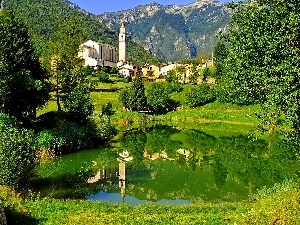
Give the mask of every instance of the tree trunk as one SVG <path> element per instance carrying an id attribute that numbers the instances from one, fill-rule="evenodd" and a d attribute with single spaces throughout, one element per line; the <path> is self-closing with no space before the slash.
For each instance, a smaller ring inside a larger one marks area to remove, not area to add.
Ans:
<path id="1" fill-rule="evenodd" d="M 59 80 L 57 72 L 56 75 L 56 99 L 58 110 L 58 111 L 62 111 L 60 103 L 59 88 Z"/>
<path id="2" fill-rule="evenodd" d="M 56 99 L 58 110 L 58 111 L 62 111 L 60 103 L 59 91 L 57 87 L 56 89 Z"/>

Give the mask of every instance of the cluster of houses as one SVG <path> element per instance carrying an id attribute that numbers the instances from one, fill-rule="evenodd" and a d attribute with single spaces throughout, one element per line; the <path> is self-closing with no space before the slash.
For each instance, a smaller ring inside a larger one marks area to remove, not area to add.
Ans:
<path id="1" fill-rule="evenodd" d="M 146 64 L 141 69 L 132 64 L 127 62 L 126 58 L 126 39 L 125 22 L 121 20 L 121 24 L 119 36 L 119 49 L 110 45 L 100 43 L 90 40 L 80 45 L 78 55 L 84 62 L 85 66 L 95 67 L 99 66 L 104 67 L 117 67 L 119 76 L 124 77 L 132 77 L 138 74 L 144 78 L 150 80 L 155 80 L 164 79 L 167 74 L 170 70 L 176 70 L 178 67 L 185 68 L 185 72 L 184 77 L 188 78 L 191 72 L 191 65 L 187 64 L 173 63 L 166 64 L 161 66 L 156 65 L 152 65 Z M 197 71 L 204 67 L 209 67 L 213 65 L 213 60 L 208 60 L 197 66 Z"/>

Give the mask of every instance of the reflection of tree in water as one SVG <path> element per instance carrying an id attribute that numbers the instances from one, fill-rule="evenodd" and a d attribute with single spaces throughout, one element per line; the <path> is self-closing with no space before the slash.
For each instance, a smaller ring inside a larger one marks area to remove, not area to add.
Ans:
<path id="1" fill-rule="evenodd" d="M 144 153 L 144 149 L 147 141 L 147 137 L 145 132 L 143 130 L 137 129 L 132 129 L 122 134 L 122 135 L 119 140 L 122 148 L 125 152 L 127 150 L 133 158 L 132 163 L 133 165 L 137 165 L 144 159 L 143 155 Z"/>
<path id="2" fill-rule="evenodd" d="M 148 132 L 136 129 L 124 133 L 120 140 L 122 148 L 129 151 L 133 157 L 136 164 L 144 160 L 143 154 L 145 149 L 150 154 L 166 152 L 169 158 L 177 159 L 174 163 L 183 168 L 186 166 L 193 171 L 203 169 L 205 165 L 210 165 L 215 179 L 216 186 L 220 188 L 225 184 L 228 177 L 232 180 L 240 182 L 254 189 L 267 185 L 273 185 L 274 183 L 282 181 L 289 176 L 293 176 L 299 167 L 296 161 L 295 155 L 291 150 L 290 144 L 277 136 L 273 137 L 269 143 L 263 140 L 254 140 L 245 136 L 241 136 L 221 137 L 217 138 L 201 131 L 193 130 L 189 130 L 184 132 L 183 142 L 172 140 L 172 135 L 183 131 L 168 127 L 158 127 L 150 128 Z M 188 156 L 182 155 L 177 152 L 180 147 L 187 145 L 193 147 L 189 149 L 183 149 L 189 152 Z"/>
<path id="3" fill-rule="evenodd" d="M 173 158 L 176 156 L 176 152 L 180 147 L 181 142 L 171 140 L 171 136 L 176 133 L 181 132 L 171 127 L 161 126 L 156 126 L 148 132 L 147 133 L 147 142 L 145 148 L 149 155 L 159 152 L 160 153 L 163 151 L 167 154 L 169 158 Z"/>
<path id="4" fill-rule="evenodd" d="M 220 188 L 225 184 L 228 174 L 227 168 L 221 164 L 220 160 L 218 155 L 217 154 L 214 158 L 213 170 L 213 174 L 215 179 L 216 186 L 219 188 Z"/>
<path id="5" fill-rule="evenodd" d="M 213 136 L 201 131 L 195 130 L 191 130 L 191 131 L 188 135 L 188 141 L 193 147 L 194 148 L 204 153 L 209 153 L 214 151 L 216 146 L 216 141 L 217 139 Z"/>
<path id="6" fill-rule="evenodd" d="M 269 143 L 262 140 L 252 140 L 244 136 L 238 136 L 234 137 L 223 137 L 218 140 L 217 153 L 217 162 L 215 159 L 215 170 L 219 170 L 217 168 L 218 163 L 222 165 L 223 169 L 219 171 L 227 169 L 229 175 L 241 181 L 245 184 L 249 185 L 253 188 L 259 188 L 265 185 L 272 185 L 277 182 L 281 182 L 290 175 L 294 174 L 295 170 L 292 165 L 295 165 L 293 154 L 291 153 L 289 144 L 285 141 L 280 139 L 278 136 Z M 220 180 L 221 175 L 218 173 L 216 180 Z"/>

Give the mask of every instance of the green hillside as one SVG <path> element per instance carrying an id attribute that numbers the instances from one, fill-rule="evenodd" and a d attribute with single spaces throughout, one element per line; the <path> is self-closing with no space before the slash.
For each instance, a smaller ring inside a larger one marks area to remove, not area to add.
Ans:
<path id="1" fill-rule="evenodd" d="M 32 40 L 39 56 L 46 56 L 48 52 L 48 45 L 59 26 L 68 20 L 70 17 L 75 15 L 83 20 L 82 26 L 87 28 L 89 39 L 113 45 L 113 46 L 118 47 L 118 35 L 117 31 L 110 29 L 98 20 L 96 16 L 85 11 L 67 0 L 51 0 L 53 1 L 43 0 L 38 1 L 32 0 L 6 0 L 4 6 L 7 9 L 13 10 L 18 14 L 23 17 L 30 31 Z M 147 62 L 152 63 L 157 63 L 162 62 L 158 58 L 150 55 L 141 47 L 134 43 L 129 43 L 128 52 L 129 60 L 138 65 L 141 65 Z"/>

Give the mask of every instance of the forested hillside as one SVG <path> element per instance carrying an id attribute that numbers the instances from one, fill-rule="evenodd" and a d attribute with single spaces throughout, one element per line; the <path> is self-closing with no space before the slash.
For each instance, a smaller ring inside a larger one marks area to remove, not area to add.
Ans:
<path id="1" fill-rule="evenodd" d="M 118 41 L 118 30 L 114 30 L 110 29 L 105 25 L 95 16 L 79 8 L 79 7 L 68 1 L 62 0 L 54 0 L 50 1 L 46 0 L 42 0 L 38 1 L 34 0 L 6 0 L 4 4 L 5 8 L 13 10 L 22 16 L 30 31 L 32 40 L 39 56 L 45 57 L 49 52 L 48 45 L 59 26 L 69 19 L 73 15 L 79 18 L 83 21 L 82 26 L 87 28 L 88 38 L 97 41 L 113 45 L 117 47 Z M 128 52 L 129 60 L 139 65 L 140 65 L 146 62 L 150 62 L 157 63 L 162 61 L 148 54 L 142 47 L 130 42 Z"/>

